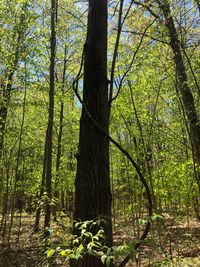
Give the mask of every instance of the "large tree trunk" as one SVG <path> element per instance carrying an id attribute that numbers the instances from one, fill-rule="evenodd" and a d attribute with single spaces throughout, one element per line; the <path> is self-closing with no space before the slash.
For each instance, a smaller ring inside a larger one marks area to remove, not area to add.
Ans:
<path id="1" fill-rule="evenodd" d="M 174 61 L 176 68 L 177 81 L 178 81 L 177 87 L 181 95 L 183 105 L 188 121 L 190 132 L 190 139 L 191 141 L 195 164 L 197 164 L 197 170 L 196 174 L 195 174 L 199 191 L 198 196 L 194 198 L 194 203 L 193 203 L 196 216 L 197 219 L 200 220 L 199 208 L 200 186 L 200 173 L 199 169 L 200 163 L 200 128 L 198 116 L 196 109 L 193 95 L 191 90 L 188 84 L 188 80 L 187 73 L 185 68 L 184 61 L 181 49 L 181 45 L 179 40 L 178 35 L 173 18 L 171 14 L 170 8 L 170 4 L 166 0 L 162 1 L 162 2 L 158 1 L 161 8 L 163 12 L 165 19 L 165 23 L 169 33 L 170 45 L 174 55 Z"/>
<path id="2" fill-rule="evenodd" d="M 93 124 L 83 107 L 80 123 L 79 150 L 77 158 L 77 171 L 75 183 L 75 200 L 74 219 L 77 221 L 83 221 L 90 220 L 103 219 L 107 222 L 103 225 L 106 236 L 106 244 L 111 247 L 112 245 L 111 201 L 110 182 L 109 173 L 109 139 Z M 87 39 L 85 46 L 84 65 L 84 73 L 83 100 L 89 112 L 102 128 L 108 133 L 109 127 L 109 113 L 108 94 L 107 71 L 107 0 L 90 0 L 89 5 Z M 79 261 L 77 264 L 73 262 L 73 266 L 84 267 L 95 267 L 104 266 L 99 259 L 89 255 Z M 76 233 L 76 228 L 73 232 Z"/>
<path id="3" fill-rule="evenodd" d="M 182 99 L 183 104 L 188 121 L 190 129 L 191 141 L 195 156 L 196 162 L 200 166 L 200 128 L 198 116 L 195 106 L 194 99 L 191 89 L 189 88 L 188 81 L 187 73 L 186 71 L 182 54 L 180 42 L 178 36 L 174 22 L 173 18 L 170 11 L 170 5 L 167 1 L 163 1 L 162 4 L 160 2 L 160 6 L 163 12 L 165 19 L 166 26 L 168 30 L 169 34 L 171 48 L 173 52 L 174 56 L 174 62 L 176 67 L 176 71 L 178 82 L 178 88 L 180 92 Z M 200 190 L 200 171 L 198 174 L 197 181 Z"/>

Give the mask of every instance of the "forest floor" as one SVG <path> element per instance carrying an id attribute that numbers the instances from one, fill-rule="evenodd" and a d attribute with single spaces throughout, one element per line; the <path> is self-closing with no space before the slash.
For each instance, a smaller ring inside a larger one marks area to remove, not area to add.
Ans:
<path id="1" fill-rule="evenodd" d="M 171 217 L 166 214 L 164 220 L 155 221 L 148 237 L 140 248 L 140 252 L 134 257 L 133 261 L 130 261 L 127 267 L 160 267 L 165 266 L 172 267 L 200 267 L 200 223 L 193 219 L 184 219 L 178 220 Z M 23 214 L 21 221 L 21 227 L 19 227 L 20 218 L 19 215 L 14 217 L 14 223 L 15 227 L 13 227 L 9 247 L 5 239 L 0 238 L 0 267 L 45 267 L 49 266 L 56 267 L 67 267 L 67 264 L 58 264 L 48 265 L 45 255 L 45 245 L 42 238 L 42 233 L 34 234 L 32 231 L 34 223 L 34 219 L 32 215 Z M 127 252 L 133 245 L 133 239 L 136 240 L 142 230 L 142 224 L 135 224 L 133 219 L 129 218 L 119 217 L 114 221 L 114 246 L 117 247 L 121 246 L 121 254 L 117 261 L 120 261 Z M 68 243 L 70 238 L 69 234 L 71 221 L 68 217 L 60 219 L 58 224 L 53 223 L 52 232 L 53 240 L 49 247 L 59 246 L 62 243 Z"/>

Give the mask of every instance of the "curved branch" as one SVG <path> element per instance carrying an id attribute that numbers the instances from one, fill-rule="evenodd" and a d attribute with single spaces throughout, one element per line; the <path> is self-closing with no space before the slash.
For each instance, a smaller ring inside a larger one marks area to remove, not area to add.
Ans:
<path id="1" fill-rule="evenodd" d="M 84 59 L 84 49 L 83 51 L 81 65 L 78 74 L 76 78 L 73 82 L 73 86 L 72 87 L 74 91 L 76 96 L 83 107 L 84 108 L 87 115 L 93 124 L 109 139 L 109 141 L 117 147 L 119 151 L 121 151 L 127 158 L 129 160 L 136 171 L 145 189 L 147 194 L 148 208 L 148 219 L 144 230 L 138 241 L 134 246 L 134 250 L 137 250 L 145 239 L 148 234 L 150 230 L 151 224 L 151 217 L 153 213 L 153 207 L 151 193 L 148 184 L 139 167 L 127 150 L 126 150 L 105 131 L 101 126 L 92 116 L 88 110 L 86 105 L 83 101 L 78 92 L 78 81 L 79 81 L 82 68 Z M 131 252 L 130 254 L 126 256 L 119 266 L 120 267 L 124 267 L 128 262 L 131 258 Z"/>

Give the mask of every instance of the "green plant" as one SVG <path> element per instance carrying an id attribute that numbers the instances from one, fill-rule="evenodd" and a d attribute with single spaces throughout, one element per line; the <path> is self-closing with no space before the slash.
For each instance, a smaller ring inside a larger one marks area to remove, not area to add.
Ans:
<path id="1" fill-rule="evenodd" d="M 102 262 L 108 266 L 109 266 L 110 262 L 113 258 L 112 249 L 104 245 L 105 240 L 105 236 L 104 231 L 102 226 L 101 228 L 102 221 L 98 220 L 97 221 L 93 221 L 75 222 L 74 224 L 75 230 L 78 234 L 73 235 L 71 242 L 71 246 L 64 244 L 60 244 L 55 247 L 50 247 L 46 252 L 47 258 L 50 259 L 53 257 L 55 261 L 60 262 L 66 262 L 70 260 L 78 260 L 89 254 L 101 259 Z M 95 231 L 98 225 L 99 230 Z"/>

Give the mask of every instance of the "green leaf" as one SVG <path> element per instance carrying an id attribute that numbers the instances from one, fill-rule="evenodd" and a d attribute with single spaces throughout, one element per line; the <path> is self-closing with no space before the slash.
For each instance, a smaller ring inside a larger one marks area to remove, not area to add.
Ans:
<path id="1" fill-rule="evenodd" d="M 48 258 L 52 257 L 53 253 L 54 255 L 55 249 L 49 249 L 47 252 L 47 258 Z"/>
<path id="2" fill-rule="evenodd" d="M 105 264 L 107 256 L 105 254 L 101 256 L 101 260 L 103 264 Z"/>

